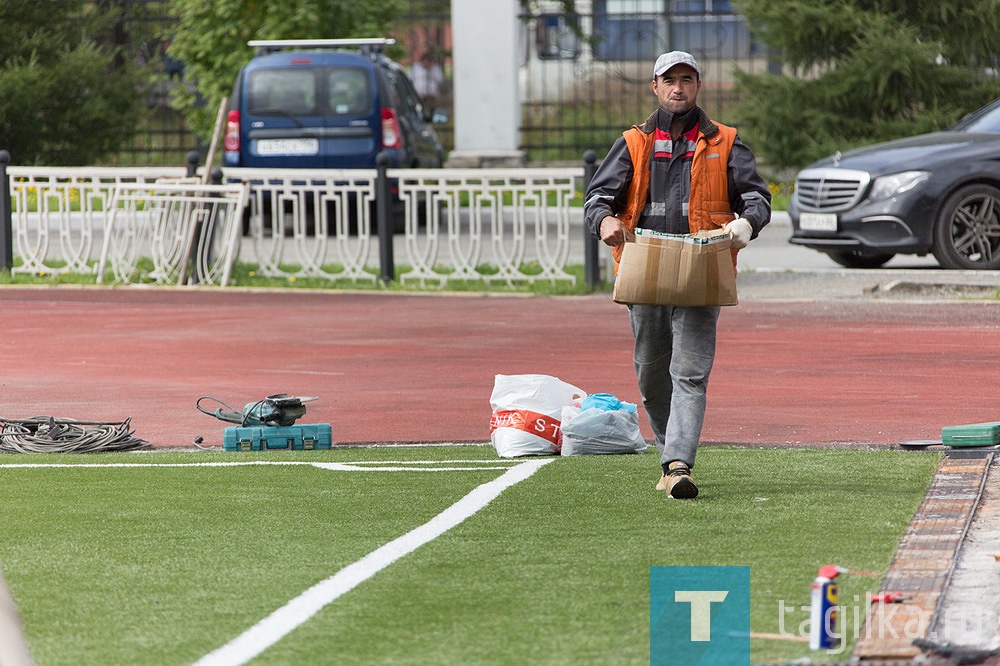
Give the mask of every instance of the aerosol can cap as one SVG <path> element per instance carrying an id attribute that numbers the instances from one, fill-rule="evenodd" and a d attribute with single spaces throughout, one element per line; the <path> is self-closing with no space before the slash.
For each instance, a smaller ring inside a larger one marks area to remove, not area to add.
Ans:
<path id="1" fill-rule="evenodd" d="M 832 580 L 836 578 L 842 570 L 836 565 L 823 565 L 818 572 L 818 577 L 825 578 Z"/>

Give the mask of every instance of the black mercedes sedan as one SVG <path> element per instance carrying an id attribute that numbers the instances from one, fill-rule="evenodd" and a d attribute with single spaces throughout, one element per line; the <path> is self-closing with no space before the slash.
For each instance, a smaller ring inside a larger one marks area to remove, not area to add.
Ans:
<path id="1" fill-rule="evenodd" d="M 970 114 L 947 130 L 868 146 L 828 157 L 799 172 L 789 208 L 793 231 L 790 242 L 824 252 L 840 265 L 856 268 L 877 268 L 897 254 L 933 255 L 942 267 L 952 269 L 1000 269 L 1000 98 Z"/>

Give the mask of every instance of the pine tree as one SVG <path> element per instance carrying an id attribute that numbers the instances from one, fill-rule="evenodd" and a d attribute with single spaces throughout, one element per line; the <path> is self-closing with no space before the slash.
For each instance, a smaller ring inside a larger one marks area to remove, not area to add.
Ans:
<path id="1" fill-rule="evenodd" d="M 105 3 L 99 12 L 92 3 L 76 0 L 38 2 L 34 0 L 1 0 L 0 5 L 0 148 L 10 151 L 14 164 L 79 165 L 92 164 L 117 151 L 135 129 L 135 120 L 141 97 L 135 73 L 113 40 L 107 38 L 117 18 L 111 3 Z"/>
<path id="2" fill-rule="evenodd" d="M 738 85 L 741 101 L 736 113 L 742 133 L 768 165 L 775 168 L 797 168 L 839 150 L 944 128 L 1000 94 L 995 39 L 1000 32 L 1000 0 L 982 0 L 972 3 L 961 0 L 740 0 L 739 6 L 751 26 L 783 64 L 783 74 L 740 74 Z"/>

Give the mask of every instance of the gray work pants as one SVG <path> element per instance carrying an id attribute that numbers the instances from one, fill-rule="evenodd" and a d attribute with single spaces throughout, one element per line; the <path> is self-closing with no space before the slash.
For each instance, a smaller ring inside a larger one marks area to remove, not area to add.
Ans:
<path id="1" fill-rule="evenodd" d="M 693 468 L 704 420 L 707 384 L 714 360 L 716 343 L 716 327 L 720 310 L 718 306 L 692 307 L 641 305 L 631 305 L 629 309 L 632 329 L 635 340 L 633 356 L 638 385 L 654 436 L 654 444 L 661 453 L 661 463 L 665 464 L 677 460 L 683 461 Z"/>

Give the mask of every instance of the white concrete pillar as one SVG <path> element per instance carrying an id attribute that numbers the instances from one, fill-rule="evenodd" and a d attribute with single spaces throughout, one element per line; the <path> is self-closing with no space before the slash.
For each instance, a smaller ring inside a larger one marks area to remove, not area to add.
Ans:
<path id="1" fill-rule="evenodd" d="M 518 88 L 518 62 L 517 51 L 520 7 L 517 0 L 451 0 L 451 16 L 453 36 L 453 74 L 455 150 L 449 155 L 448 166 L 508 166 L 523 164 L 523 154 L 519 150 L 520 104 Z"/>

